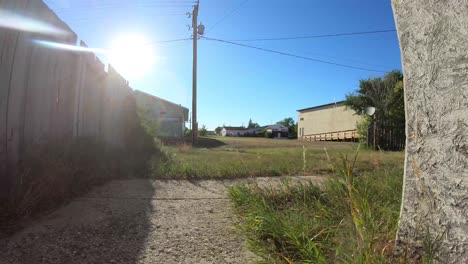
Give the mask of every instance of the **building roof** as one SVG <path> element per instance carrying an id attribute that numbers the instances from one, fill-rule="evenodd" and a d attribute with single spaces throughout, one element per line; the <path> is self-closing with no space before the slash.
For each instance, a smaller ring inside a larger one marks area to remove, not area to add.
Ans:
<path id="1" fill-rule="evenodd" d="M 188 113 L 188 108 L 182 106 L 182 105 L 174 103 L 169 101 L 153 95 L 143 92 L 139 90 L 135 90 L 134 92 L 138 94 L 139 94 L 150 97 L 153 99 L 160 101 L 162 101 L 169 104 L 183 109 L 184 111 L 185 109 Z"/>
<path id="2" fill-rule="evenodd" d="M 260 128 L 272 128 L 277 127 L 282 128 L 286 128 L 284 125 L 280 124 L 274 124 L 270 125 L 267 125 Z"/>
<path id="3" fill-rule="evenodd" d="M 326 108 L 328 108 L 335 105 L 340 106 L 344 105 L 344 102 L 346 101 L 338 101 L 336 102 L 327 104 L 316 106 L 311 107 L 297 110 L 299 112 L 309 111 L 318 110 Z"/>
<path id="4" fill-rule="evenodd" d="M 246 128 L 244 127 L 233 127 L 225 126 L 223 127 L 227 130 L 246 130 Z"/>

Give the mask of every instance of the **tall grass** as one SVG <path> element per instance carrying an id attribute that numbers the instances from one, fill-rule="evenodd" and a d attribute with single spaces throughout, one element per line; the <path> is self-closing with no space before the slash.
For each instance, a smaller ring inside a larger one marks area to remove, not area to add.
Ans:
<path id="1" fill-rule="evenodd" d="M 158 178 L 182 179 L 191 178 L 230 178 L 263 176 L 328 175 L 332 172 L 327 157 L 322 148 L 303 147 L 299 148 L 294 147 L 260 148 L 256 147 L 248 148 L 244 145 L 238 147 L 227 144 L 221 147 L 211 148 L 192 147 L 186 144 L 179 144 L 175 146 L 165 146 L 164 150 L 170 158 L 164 162 L 155 159 L 153 173 Z M 404 155 L 400 152 L 379 152 L 363 150 L 356 162 L 356 172 L 360 174 L 366 171 L 372 171 L 380 166 L 391 166 L 402 167 Z M 334 155 L 340 152 L 350 154 L 355 153 L 351 147 L 336 149 L 329 150 L 330 154 Z"/>
<path id="2" fill-rule="evenodd" d="M 151 156 L 157 156 L 159 160 L 164 160 L 164 154 L 160 149 L 157 141 L 144 129 L 136 114 L 129 119 L 122 144 L 118 147 L 105 144 L 102 140 L 86 138 L 78 138 L 71 141 L 61 142 L 52 140 L 45 144 L 30 146 L 25 146 L 21 161 L 6 177 L 6 186 L 2 186 L 6 192 L 0 194 L 0 235 L 14 231 L 21 227 L 24 222 L 38 215 L 53 209 L 67 202 L 74 197 L 84 193 L 94 186 L 110 180 L 125 177 L 135 177 L 148 175 L 148 162 Z"/>
<path id="3" fill-rule="evenodd" d="M 356 177 L 355 170 L 357 155 L 350 160 L 344 155 L 332 160 L 334 177 L 320 187 L 313 183 L 303 184 L 293 184 L 284 181 L 279 188 L 261 188 L 255 185 L 240 185 L 229 188 L 229 192 L 235 211 L 240 217 L 239 227 L 247 242 L 249 248 L 261 257 L 267 263 L 393 263 L 397 261 L 392 257 L 394 240 L 396 234 L 401 198 L 402 177 L 403 173 L 402 166 L 397 167 L 382 165 L 379 170 L 365 172 Z"/>
<path id="4" fill-rule="evenodd" d="M 40 145 L 29 147 L 17 169 L 16 173 L 11 175 L 8 191 L 0 200 L 0 233 L 10 232 L 20 228 L 24 222 L 40 214 L 53 209 L 67 202 L 72 198 L 86 192 L 92 187 L 113 179 L 145 175 L 148 161 L 151 155 L 160 155 L 157 149 L 153 146 L 134 146 L 124 149 L 112 147 L 90 139 L 81 139 L 69 143 Z"/>

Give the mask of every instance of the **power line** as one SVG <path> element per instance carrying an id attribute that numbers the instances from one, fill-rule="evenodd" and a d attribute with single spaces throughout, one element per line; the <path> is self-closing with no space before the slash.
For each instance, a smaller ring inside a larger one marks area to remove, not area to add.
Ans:
<path id="1" fill-rule="evenodd" d="M 197 2 L 193 0 L 183 0 L 175 1 L 177 0 L 170 1 L 166 0 L 164 1 L 136 1 L 138 2 L 132 1 L 121 1 L 109 2 L 103 1 L 96 3 L 96 1 L 88 1 L 90 2 L 81 1 L 79 2 L 83 5 L 69 5 L 61 7 L 60 9 L 67 9 L 79 7 L 85 7 L 106 6 L 133 5 L 138 4 L 138 5 L 159 4 L 194 4 Z"/>
<path id="2" fill-rule="evenodd" d="M 308 55 L 314 56 L 315 55 L 322 57 L 330 58 L 333 59 L 337 59 L 341 61 L 347 61 L 352 62 L 360 64 L 365 65 L 382 68 L 392 68 L 391 66 L 378 64 L 371 63 L 355 59 L 356 58 L 345 57 L 341 56 L 339 57 L 327 54 L 314 52 L 301 52 L 300 56 L 301 55 L 307 56 Z M 292 52 L 291 50 L 287 50 L 283 49 L 284 52 Z"/>
<path id="3" fill-rule="evenodd" d="M 71 19 L 66 18 L 65 20 L 68 22 L 77 22 L 94 21 L 92 22 L 99 21 L 109 21 L 113 22 L 114 21 L 108 18 L 109 17 L 102 16 L 100 17 L 78 18 L 69 18 Z M 184 13 L 172 13 L 170 14 L 160 14 L 142 15 L 138 15 L 138 18 L 145 18 L 164 17 L 169 17 L 186 16 L 186 14 Z"/>
<path id="4" fill-rule="evenodd" d="M 70 6 L 64 7 L 50 8 L 58 12 L 67 11 L 74 11 L 78 9 L 84 9 L 107 8 L 111 8 L 120 7 L 124 8 L 133 7 L 151 7 L 156 6 L 167 7 L 176 6 L 174 7 L 181 6 L 192 6 L 197 2 L 193 1 L 178 1 L 180 2 L 172 1 L 167 1 L 163 2 L 146 2 L 130 3 L 126 3 L 122 4 L 121 2 L 117 3 L 99 4 L 88 4 L 76 6 Z M 31 7 L 37 9 L 46 9 L 50 7 L 45 6 L 39 6 L 37 7 Z"/>
<path id="5" fill-rule="evenodd" d="M 185 3 L 173 4 L 157 4 L 159 3 L 151 4 L 142 4 L 120 5 L 116 4 L 110 5 L 99 5 L 87 6 L 83 6 L 72 8 L 67 8 L 55 9 L 54 11 L 57 13 L 63 13 L 81 11 L 96 11 L 110 9 L 117 9 L 140 8 L 152 8 L 156 7 L 161 8 L 169 8 L 186 7 L 190 7 L 194 5 L 191 1 L 190 3 L 183 4 Z"/>
<path id="6" fill-rule="evenodd" d="M 95 7 L 87 7 L 70 9 L 62 10 L 54 10 L 55 13 L 60 14 L 65 14 L 77 12 L 77 11 L 82 12 L 86 11 L 87 12 L 108 12 L 109 9 L 113 10 L 120 9 L 139 9 L 160 8 L 165 8 L 169 9 L 182 8 L 188 8 L 192 6 L 193 5 L 151 5 L 145 6 L 137 5 L 135 6 L 117 6 Z"/>
<path id="7" fill-rule="evenodd" d="M 114 3 L 98 4 L 90 6 L 83 5 L 76 7 L 70 7 L 55 9 L 54 10 L 57 14 L 67 16 L 72 12 L 77 13 L 81 13 L 86 10 L 88 14 L 92 14 L 92 17 L 76 17 L 66 20 L 71 22 L 92 21 L 108 20 L 107 16 L 103 16 L 103 12 L 108 13 L 108 9 L 114 9 L 117 13 L 117 9 L 122 9 L 129 14 L 137 14 L 128 10 L 133 11 L 132 8 L 139 8 L 162 7 L 188 7 L 192 6 L 188 4 L 184 5 L 160 5 L 156 3 L 164 3 L 161 1 L 158 2 L 149 2 L 127 3 L 123 5 Z M 146 9 L 143 11 L 150 11 L 148 12 L 143 12 L 146 14 L 138 14 L 138 18 L 145 17 L 163 17 L 186 16 L 188 13 L 178 13 L 182 11 L 180 10 L 169 13 L 164 13 L 158 12 L 158 14 L 151 14 L 156 9 Z M 192 1 L 185 1 L 188 3 L 196 3 Z M 177 1 L 174 3 L 182 3 L 181 1 Z"/>
<path id="8" fill-rule="evenodd" d="M 140 0 L 136 3 L 142 4 L 163 3 L 196 3 L 196 0 L 150 0 L 142 1 Z M 101 1 L 103 0 L 99 1 L 100 4 L 111 5 L 126 3 L 131 3 L 136 2 L 133 0 L 126 0 L 128 1 L 122 0 L 118 0 L 112 1 L 106 0 L 108 1 Z M 88 1 L 80 0 L 79 2 L 82 4 L 89 5 L 96 4 L 96 0 L 92 0 Z M 69 4 L 62 8 L 69 8 L 74 5 L 73 4 Z M 54 0 L 50 1 L 55 2 L 58 6 L 60 1 Z"/>
<path id="9" fill-rule="evenodd" d="M 225 40 L 217 39 L 213 38 L 203 37 L 203 39 L 220 42 L 244 47 L 263 51 L 277 54 L 285 56 L 293 57 L 325 64 L 333 65 L 343 67 L 355 69 L 376 72 L 386 73 L 389 71 L 384 71 L 376 69 L 366 68 L 350 65 L 332 62 L 303 56 L 293 54 L 274 50 L 252 46 Z"/>
<path id="10" fill-rule="evenodd" d="M 238 6 L 233 9 L 220 19 L 209 28 L 206 33 L 210 32 L 212 30 L 218 25 L 222 22 L 228 17 L 234 13 L 246 4 L 249 0 L 245 0 Z"/>
<path id="11" fill-rule="evenodd" d="M 180 42 L 190 40 L 193 38 L 181 38 L 179 39 L 166 40 L 160 41 L 156 41 L 148 43 L 148 45 L 158 44 L 169 43 L 176 42 Z"/>
<path id="12" fill-rule="evenodd" d="M 306 39 L 321 38 L 325 38 L 336 37 L 345 36 L 360 35 L 375 34 L 392 32 L 396 32 L 396 30 L 394 29 L 390 29 L 388 30 L 383 30 L 367 31 L 357 32 L 339 33 L 333 34 L 315 35 L 305 36 L 287 37 L 267 38 L 245 39 L 238 39 L 228 40 L 231 41 L 243 42 L 264 41 L 270 41 L 291 40 Z"/>

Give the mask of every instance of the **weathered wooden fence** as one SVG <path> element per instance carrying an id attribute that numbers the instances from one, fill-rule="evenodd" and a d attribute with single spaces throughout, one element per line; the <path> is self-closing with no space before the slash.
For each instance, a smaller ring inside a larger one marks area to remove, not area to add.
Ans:
<path id="1" fill-rule="evenodd" d="M 311 141 L 355 141 L 359 139 L 359 135 L 356 129 L 352 130 L 338 131 L 326 133 L 310 134 L 299 137 L 300 140 Z"/>
<path id="2" fill-rule="evenodd" d="M 375 123 L 371 123 L 368 128 L 367 133 L 367 145 L 374 148 L 378 149 L 394 151 L 401 151 L 405 149 L 405 144 L 406 140 L 405 131 L 404 127 L 398 126 L 392 124 L 386 123 L 377 123 L 374 130 L 374 124 Z M 375 138 L 374 136 L 374 132 L 375 130 Z"/>
<path id="3" fill-rule="evenodd" d="M 136 111 L 134 104 L 128 104 L 128 100 L 133 100 L 132 91 L 127 82 L 109 65 L 107 73 L 103 63 L 92 53 L 48 48 L 35 43 L 34 40 L 44 40 L 73 45 L 77 44 L 77 35 L 40 0 L 0 0 L 0 10 L 20 15 L 52 25 L 67 33 L 58 35 L 43 34 L 36 32 L 15 30 L 0 27 L 0 169 L 0 185 L 10 169 L 19 161 L 27 146 L 46 143 L 53 141 L 68 142 L 80 137 L 91 137 L 115 146 L 124 146 L 128 111 Z M 86 45 L 81 41 L 81 47 Z"/>

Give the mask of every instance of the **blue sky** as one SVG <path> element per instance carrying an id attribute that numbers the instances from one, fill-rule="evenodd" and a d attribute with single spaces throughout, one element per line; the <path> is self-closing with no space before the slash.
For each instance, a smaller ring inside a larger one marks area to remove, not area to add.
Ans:
<path id="1" fill-rule="evenodd" d="M 246 125 L 250 118 L 264 126 L 287 117 L 297 118 L 296 110 L 344 99 L 345 95 L 358 87 L 359 80 L 382 75 L 382 73 L 339 67 L 222 43 L 205 40 L 199 40 L 198 95 L 198 123 L 212 129 L 220 125 Z M 391 29 L 395 29 L 390 0 L 329 0 L 325 1 L 303 0 L 282 1 L 278 0 L 250 0 L 220 23 L 212 26 L 246 0 L 201 0 L 199 19 L 207 28 L 206 36 L 225 40 L 259 38 L 289 37 Z M 192 22 L 184 14 L 193 9 L 185 4 L 173 4 L 183 0 L 143 0 L 139 1 L 123 0 L 45 0 L 47 4 L 92 48 L 109 48 L 115 38 L 121 35 L 136 33 L 143 35 L 150 42 L 191 37 L 191 33 L 186 27 Z M 378 34 L 299 40 L 242 42 L 246 44 L 343 64 L 386 71 L 401 69 L 400 54 L 396 32 Z M 191 108 L 192 54 L 191 40 L 190 41 L 156 44 L 152 47 L 159 59 L 143 77 L 128 80 L 132 88 L 144 91 Z M 169 8 L 160 2 L 171 3 Z"/>

